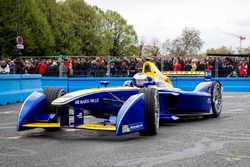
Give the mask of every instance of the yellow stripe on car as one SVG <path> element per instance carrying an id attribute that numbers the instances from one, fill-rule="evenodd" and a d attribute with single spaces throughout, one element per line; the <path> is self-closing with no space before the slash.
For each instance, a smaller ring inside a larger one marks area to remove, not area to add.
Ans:
<path id="1" fill-rule="evenodd" d="M 21 126 L 26 127 L 37 127 L 44 128 L 49 127 L 53 128 L 56 127 L 60 127 L 60 123 L 44 123 L 36 122 L 34 123 L 24 124 Z"/>
<path id="2" fill-rule="evenodd" d="M 84 125 L 80 125 L 75 128 L 83 129 L 96 130 L 114 131 L 116 130 L 116 126 L 114 125 L 109 125 L 95 124 L 82 124 Z"/>

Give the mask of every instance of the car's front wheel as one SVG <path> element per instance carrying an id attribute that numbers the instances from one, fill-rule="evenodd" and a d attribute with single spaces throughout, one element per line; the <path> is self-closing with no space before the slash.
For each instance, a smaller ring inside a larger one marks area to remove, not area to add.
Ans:
<path id="1" fill-rule="evenodd" d="M 160 111 L 159 104 L 159 96 L 156 89 L 152 88 L 144 88 L 139 91 L 139 93 L 144 93 L 144 120 L 146 128 L 145 130 L 140 132 L 140 135 L 152 136 L 157 134 L 157 130 L 159 129 Z"/>
<path id="2" fill-rule="evenodd" d="M 43 91 L 44 95 L 45 93 L 46 99 L 45 113 L 47 113 L 51 114 L 51 116 L 48 121 L 48 122 L 53 123 L 57 123 L 59 122 L 59 118 L 58 107 L 52 105 L 51 103 L 56 99 L 66 94 L 65 90 L 63 88 L 55 87 L 48 87 Z M 51 128 L 47 127 L 49 128 L 43 128 L 47 131 L 57 131 L 61 129 L 59 128 Z"/>

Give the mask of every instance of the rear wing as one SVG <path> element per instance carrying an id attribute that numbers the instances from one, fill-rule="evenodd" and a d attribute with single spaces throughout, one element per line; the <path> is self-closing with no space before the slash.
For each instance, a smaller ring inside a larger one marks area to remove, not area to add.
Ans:
<path id="1" fill-rule="evenodd" d="M 207 69 L 204 71 L 167 71 L 162 73 L 168 77 L 204 77 L 205 81 L 211 81 L 212 77 L 212 75 L 211 70 L 207 70 Z"/>
<path id="2" fill-rule="evenodd" d="M 163 73 L 163 74 L 169 77 L 174 77 L 178 76 L 185 77 L 205 77 L 205 71 L 166 71 L 161 73 Z"/>

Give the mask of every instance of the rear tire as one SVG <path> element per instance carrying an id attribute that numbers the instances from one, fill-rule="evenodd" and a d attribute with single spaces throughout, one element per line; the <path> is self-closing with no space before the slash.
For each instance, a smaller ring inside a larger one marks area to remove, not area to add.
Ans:
<path id="1" fill-rule="evenodd" d="M 42 92 L 45 94 L 46 98 L 45 113 L 52 114 L 54 114 L 54 117 L 50 118 L 49 118 L 48 122 L 53 123 L 57 123 L 59 122 L 59 118 L 58 107 L 52 105 L 51 103 L 56 99 L 66 94 L 65 90 L 63 88 L 55 87 L 48 87 Z M 51 132 L 60 130 L 62 128 L 43 128 L 47 131 Z"/>
<path id="2" fill-rule="evenodd" d="M 215 118 L 219 116 L 222 110 L 222 93 L 221 84 L 219 82 L 215 81 L 213 83 L 212 81 L 211 92 L 211 99 L 212 111 L 212 115 L 210 115 L 210 117 Z"/>
<path id="3" fill-rule="evenodd" d="M 147 129 L 138 133 L 143 136 L 152 136 L 157 134 L 157 130 L 159 129 L 159 119 L 160 115 L 159 108 L 159 97 L 156 89 L 152 88 L 144 88 L 140 90 L 139 93 L 144 93 L 144 120 L 146 128 Z"/>

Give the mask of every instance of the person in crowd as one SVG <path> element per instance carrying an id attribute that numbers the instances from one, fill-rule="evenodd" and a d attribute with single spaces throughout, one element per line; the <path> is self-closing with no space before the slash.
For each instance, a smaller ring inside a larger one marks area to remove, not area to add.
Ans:
<path id="1" fill-rule="evenodd" d="M 115 63 L 113 60 L 110 64 L 110 75 L 111 77 L 115 77 L 117 73 L 117 69 L 115 65 Z"/>
<path id="2" fill-rule="evenodd" d="M 73 67 L 72 60 L 71 62 L 70 60 L 68 71 L 68 75 L 69 77 L 73 77 L 73 72 L 74 74 Z"/>
<path id="3" fill-rule="evenodd" d="M 87 77 L 88 72 L 86 71 L 88 71 L 88 67 L 86 59 L 83 58 L 81 61 L 80 66 L 80 76 L 83 77 Z"/>
<path id="4" fill-rule="evenodd" d="M 107 65 L 105 61 L 103 60 L 102 60 L 99 67 L 99 76 L 101 77 L 105 77 L 107 72 Z"/>
<path id="5" fill-rule="evenodd" d="M 212 66 L 210 62 L 208 60 L 206 63 L 206 69 L 211 71 L 213 67 Z"/>
<path id="6" fill-rule="evenodd" d="M 93 60 L 91 62 L 91 77 L 96 77 L 97 67 L 96 62 L 97 61 Z"/>
<path id="7" fill-rule="evenodd" d="M 46 62 L 47 67 L 46 72 L 46 76 L 52 76 L 53 75 L 52 66 L 51 68 L 52 64 L 52 60 L 51 59 L 47 59 Z"/>
<path id="8" fill-rule="evenodd" d="M 242 77 L 246 76 L 247 72 L 247 64 L 243 61 L 241 61 L 239 67 L 239 76 Z"/>
<path id="9" fill-rule="evenodd" d="M 136 58 L 137 62 L 135 66 L 136 73 L 142 72 L 143 64 L 143 63 L 142 59 L 138 58 L 137 60 Z"/>
<path id="10" fill-rule="evenodd" d="M 191 67 L 191 71 L 196 71 L 197 67 L 195 60 L 192 60 Z"/>
<path id="11" fill-rule="evenodd" d="M 206 60 L 195 60 L 196 66 L 197 66 L 196 71 L 204 71 L 206 69 L 207 63 L 206 65 Z"/>
<path id="12" fill-rule="evenodd" d="M 90 71 L 91 73 L 91 62 L 92 60 L 88 57 L 87 56 L 85 57 L 87 68 L 85 69 L 87 73 L 87 76 L 91 76 Z"/>
<path id="13" fill-rule="evenodd" d="M 79 58 L 75 59 L 74 58 L 72 66 L 73 70 L 73 76 L 75 77 L 79 77 L 80 76 L 82 71 L 81 70 L 81 62 Z"/>
<path id="14" fill-rule="evenodd" d="M 179 63 L 181 68 L 180 69 L 181 72 L 182 68 L 183 66 L 184 68 L 184 63 L 185 63 L 183 59 L 179 57 L 177 57 L 178 63 Z"/>
<path id="15" fill-rule="evenodd" d="M 95 60 L 96 62 L 96 76 L 99 77 L 100 77 L 100 71 L 101 59 L 98 57 L 97 56 Z"/>
<path id="16" fill-rule="evenodd" d="M 164 71 L 171 71 L 172 69 L 173 64 L 171 63 L 173 62 L 171 57 L 168 58 L 168 59 L 164 61 Z"/>
<path id="17" fill-rule="evenodd" d="M 54 77 L 59 75 L 59 69 L 58 64 L 54 59 L 50 67 L 51 69 L 51 75 L 49 76 L 54 76 Z"/>
<path id="18" fill-rule="evenodd" d="M 10 73 L 10 69 L 9 66 L 6 61 L 2 61 L 1 63 L 0 61 L 0 73 L 3 74 L 9 74 Z"/>
<path id="19" fill-rule="evenodd" d="M 238 75 L 235 68 L 233 68 L 233 69 L 227 77 L 227 78 L 232 77 L 238 77 Z"/>
<path id="20" fill-rule="evenodd" d="M 124 61 L 123 60 L 120 70 L 121 68 L 121 76 L 123 77 L 127 77 L 128 75 L 128 66 L 126 62 Z"/>
<path id="21" fill-rule="evenodd" d="M 184 66 L 184 70 L 187 71 L 191 71 L 192 67 L 191 62 L 189 59 L 188 62 L 187 60 Z"/>
<path id="22" fill-rule="evenodd" d="M 117 76 L 121 75 L 120 74 L 121 66 L 122 63 L 120 58 L 119 57 L 115 57 L 116 62 L 115 60 L 115 66 L 117 70 L 116 75 Z"/>
<path id="23" fill-rule="evenodd" d="M 135 72 L 136 74 L 136 68 L 135 70 L 136 66 L 136 63 L 134 58 L 131 58 L 129 64 L 129 75 L 130 77 L 134 76 Z"/>
<path id="24" fill-rule="evenodd" d="M 42 74 L 41 75 L 45 76 L 47 69 L 47 65 L 45 60 L 43 59 L 38 65 L 37 70 L 38 68 L 38 74 Z"/>
<path id="25" fill-rule="evenodd" d="M 37 74 L 37 69 L 35 65 L 30 61 L 26 61 L 25 66 L 24 64 L 24 68 L 25 74 Z"/>
<path id="26" fill-rule="evenodd" d="M 10 70 L 10 74 L 15 74 L 16 72 L 16 63 L 15 65 L 14 61 L 10 61 L 9 66 Z"/>
<path id="27" fill-rule="evenodd" d="M 59 66 L 59 77 L 67 77 L 67 71 L 64 60 L 61 60 L 61 62 Z"/>
<path id="28" fill-rule="evenodd" d="M 65 63 L 65 65 L 67 72 L 68 77 L 70 72 L 69 68 L 71 63 L 71 59 L 68 57 L 67 56 Z"/>
<path id="29" fill-rule="evenodd" d="M 23 61 L 22 61 L 19 59 L 15 59 L 14 64 L 15 62 L 16 69 L 15 73 L 18 74 L 24 74 L 24 68 Z"/>
<path id="30" fill-rule="evenodd" d="M 182 67 L 182 70 L 185 71 L 190 71 L 191 69 L 191 61 L 189 61 L 189 58 L 191 57 L 186 57 L 185 59 L 184 57 L 184 61 L 183 59 L 184 63 Z M 189 68 L 190 65 L 190 70 Z"/>
<path id="31" fill-rule="evenodd" d="M 175 71 L 181 71 L 181 64 L 179 63 L 179 59 L 177 58 L 174 59 L 174 65 L 173 63 L 172 70 Z"/>

